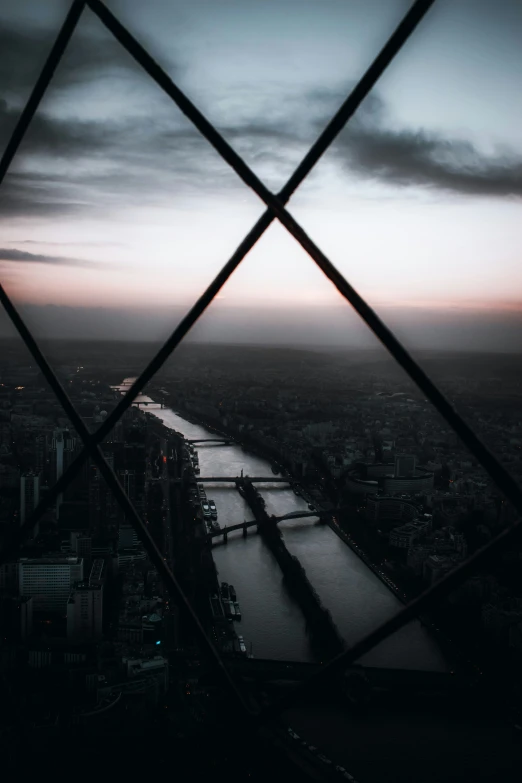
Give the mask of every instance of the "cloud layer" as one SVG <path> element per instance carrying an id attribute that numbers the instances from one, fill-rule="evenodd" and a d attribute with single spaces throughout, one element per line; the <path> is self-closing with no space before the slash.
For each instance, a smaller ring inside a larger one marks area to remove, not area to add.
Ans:
<path id="1" fill-rule="evenodd" d="M 293 309 L 281 311 L 264 308 L 209 308 L 185 339 L 190 342 L 310 346 L 331 346 L 351 348 L 375 348 L 381 345 L 359 316 L 347 305 L 333 308 L 313 308 L 308 311 Z M 483 351 L 522 352 L 522 311 L 498 312 L 485 312 L 474 307 L 468 311 L 442 313 L 428 309 L 422 311 L 405 308 L 384 308 L 381 314 L 386 322 L 408 348 Z M 16 303 L 20 313 L 38 339 L 81 339 L 155 341 L 164 341 L 185 314 L 186 308 L 179 307 L 133 308 L 75 308 L 54 305 L 43 306 Z M 14 336 L 15 332 L 5 312 L 0 308 L 0 338 Z"/>
<path id="2" fill-rule="evenodd" d="M 67 258 L 59 256 L 32 253 L 9 248 L 0 248 L 0 263 L 5 262 L 11 262 L 27 264 L 45 264 L 74 267 L 93 268 L 100 268 L 102 265 L 87 260 L 75 258 Z"/>
<path id="3" fill-rule="evenodd" d="M 108 119 L 86 119 L 41 107 L 31 126 L 13 166 L 0 191 L 0 219 L 44 217 L 77 213 L 101 215 L 139 203 L 169 203 L 192 192 L 216 193 L 242 184 L 192 126 L 172 106 L 172 116 L 137 114 L 130 101 L 125 115 Z M 444 138 L 425 129 L 394 128 L 385 105 L 374 92 L 335 142 L 328 159 L 338 173 L 354 179 L 380 182 L 398 188 L 428 188 L 467 196 L 522 197 L 522 156 L 506 151 L 491 156 L 481 152 L 469 140 Z M 225 109 L 215 117 L 219 129 L 270 187 L 272 172 L 290 172 L 346 95 L 342 90 L 317 90 L 286 96 L 276 95 L 246 96 L 240 116 Z M 18 118 L 22 104 L 36 76 L 35 65 L 42 62 L 50 46 L 50 36 L 38 30 L 9 29 L 5 24 L 0 31 L 0 148 L 4 148 Z M 130 84 L 144 78 L 118 43 L 110 38 L 89 37 L 85 32 L 76 36 L 53 85 L 70 95 L 70 105 L 74 107 L 74 88 L 89 83 L 94 99 L 102 73 L 108 78 L 124 75 Z"/>

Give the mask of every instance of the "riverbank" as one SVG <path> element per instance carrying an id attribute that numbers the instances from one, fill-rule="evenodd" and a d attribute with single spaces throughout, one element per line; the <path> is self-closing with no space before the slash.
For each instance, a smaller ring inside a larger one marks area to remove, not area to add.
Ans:
<path id="1" fill-rule="evenodd" d="M 261 536 L 249 536 L 236 541 L 234 547 L 216 547 L 212 555 L 219 572 L 226 581 L 234 584 L 244 597 L 243 636 L 252 640 L 256 656 L 284 660 L 310 661 L 316 659 L 301 611 L 294 598 L 290 596 L 279 566 Z M 339 540 L 325 525 L 303 525 L 291 522 L 285 528 L 288 550 L 299 558 L 326 609 L 330 612 L 348 646 L 352 644 L 389 616 L 397 612 L 400 606 L 393 591 L 380 580 L 374 578 L 349 546 L 339 545 Z M 270 466 L 279 461 L 271 454 L 269 464 L 261 457 L 262 451 L 251 443 L 247 433 L 233 432 L 216 420 L 207 422 L 193 413 L 186 415 L 179 409 L 158 409 L 152 404 L 146 412 L 162 420 L 164 426 L 188 439 L 222 437 L 233 440 L 235 444 L 228 448 L 202 449 L 200 455 L 202 475 L 239 475 L 242 467 L 251 475 L 270 475 Z M 368 655 L 369 665 L 428 670 L 449 670 L 440 647 L 419 623 L 415 622 Z M 303 501 L 311 502 L 301 481 L 304 491 L 301 498 L 288 491 L 266 485 L 260 490 L 272 513 L 279 515 L 303 508 Z M 212 490 L 221 515 L 235 522 L 245 519 L 244 499 L 238 493 L 218 485 Z M 132 379 L 126 379 L 122 392 Z"/>
<path id="2" fill-rule="evenodd" d="M 417 595 L 410 595 L 406 592 L 404 586 L 400 587 L 394 584 L 385 573 L 380 570 L 378 566 L 371 561 L 366 552 L 359 547 L 350 535 L 339 526 L 340 525 L 331 518 L 326 521 L 330 528 L 365 564 L 396 597 L 406 607 Z M 466 656 L 439 628 L 434 621 L 425 615 L 418 615 L 417 619 L 437 643 L 449 660 L 465 665 L 466 667 L 475 666 Z"/>
<path id="3" fill-rule="evenodd" d="M 400 588 L 391 581 L 373 562 L 365 551 L 358 546 L 348 533 L 340 528 L 339 524 L 334 522 L 331 516 L 327 516 L 326 522 L 330 528 L 351 550 L 379 579 L 384 586 L 404 605 L 408 604 L 415 596 L 408 596 L 404 587 Z M 249 443 L 245 443 L 241 435 L 229 428 L 219 429 L 209 421 L 202 419 L 191 413 L 175 410 L 174 412 L 191 423 L 206 429 L 217 435 L 234 439 L 235 443 L 243 449 L 246 453 L 250 453 L 262 459 L 273 460 L 275 455 L 269 456 L 261 448 L 257 449 Z M 436 642 L 442 647 L 445 653 L 450 649 L 449 658 L 461 657 L 461 653 L 457 653 L 448 639 L 444 637 L 432 621 L 425 617 L 418 617 L 419 621 Z"/>
<path id="4" fill-rule="evenodd" d="M 251 482 L 245 479 L 243 486 L 246 500 L 258 524 L 258 531 L 275 558 L 283 574 L 288 591 L 293 595 L 300 607 L 310 632 L 313 647 L 319 654 L 319 660 L 336 656 L 345 649 L 345 643 L 329 612 L 324 608 L 318 595 L 314 589 L 297 557 L 291 555 L 283 541 L 282 533 L 266 513 L 264 501 Z"/>
<path id="5" fill-rule="evenodd" d="M 191 423 L 205 428 L 215 434 L 233 440 L 235 444 L 241 447 L 245 453 L 249 453 L 272 464 L 276 463 L 281 468 L 290 473 L 290 466 L 283 456 L 275 450 L 264 447 L 252 438 L 245 432 L 240 433 L 236 430 L 220 423 L 220 428 L 216 427 L 214 420 L 198 416 L 191 412 L 187 412 L 183 410 L 176 410 L 172 409 L 176 414 Z"/>

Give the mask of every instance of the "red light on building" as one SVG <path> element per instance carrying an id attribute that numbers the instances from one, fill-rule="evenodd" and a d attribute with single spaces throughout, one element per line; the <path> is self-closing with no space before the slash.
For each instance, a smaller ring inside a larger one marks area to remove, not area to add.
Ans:
<path id="1" fill-rule="evenodd" d="M 167 457 L 165 456 L 163 456 L 163 462 L 166 463 L 167 461 Z"/>

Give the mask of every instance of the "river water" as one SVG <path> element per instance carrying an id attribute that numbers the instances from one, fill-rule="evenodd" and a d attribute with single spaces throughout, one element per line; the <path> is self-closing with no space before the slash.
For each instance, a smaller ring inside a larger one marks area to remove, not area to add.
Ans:
<path id="1" fill-rule="evenodd" d="M 286 592 L 279 566 L 253 527 L 244 539 L 241 530 L 228 535 L 228 543 L 213 544 L 213 554 L 220 580 L 232 583 L 236 590 L 242 613 L 240 631 L 255 657 L 302 661 L 313 661 L 304 619 L 298 606 Z M 286 545 L 290 552 L 298 557 L 324 605 L 330 612 L 346 642 L 351 645 L 403 607 L 396 597 L 328 526 L 318 525 L 315 517 L 302 520 L 290 520 L 280 523 Z M 361 662 L 371 666 L 433 670 L 450 669 L 436 642 L 416 620 L 403 628 L 362 658 Z M 271 476 L 271 467 L 268 462 L 244 451 L 240 446 L 215 446 L 201 443 L 197 448 L 202 476 L 236 476 L 243 472 L 252 476 Z M 252 513 L 233 485 L 206 485 L 207 496 L 215 501 L 221 526 L 252 519 Z M 280 515 L 299 509 L 308 510 L 307 503 L 290 489 L 267 483 L 258 486 L 266 502 L 267 512 Z M 149 406 L 147 410 L 160 418 L 164 424 L 189 438 L 216 437 L 208 429 L 187 421 L 170 409 L 153 408 Z M 123 392 L 134 379 L 126 379 L 120 388 Z M 142 396 L 136 401 L 150 401 L 150 397 Z"/>

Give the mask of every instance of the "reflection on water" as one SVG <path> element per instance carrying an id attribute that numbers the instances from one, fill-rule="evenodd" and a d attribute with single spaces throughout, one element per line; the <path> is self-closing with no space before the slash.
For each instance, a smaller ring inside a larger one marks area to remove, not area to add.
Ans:
<path id="1" fill-rule="evenodd" d="M 313 660 L 306 632 L 304 619 L 299 608 L 285 590 L 279 566 L 258 535 L 251 529 L 246 540 L 240 531 L 229 535 L 227 544 L 214 544 L 213 553 L 221 580 L 234 584 L 242 610 L 241 632 L 247 642 L 251 642 L 254 657 L 295 660 Z M 347 643 L 352 644 L 401 608 L 401 603 L 328 526 L 318 525 L 315 517 L 304 519 L 283 521 L 281 527 L 288 550 L 299 558 L 324 605 L 328 609 Z M 369 665 L 438 670 L 448 668 L 436 643 L 418 622 L 413 622 L 361 659 Z M 211 444 L 201 444 L 197 447 L 202 476 L 238 476 L 243 468 L 245 475 L 271 476 L 270 464 L 253 455 L 245 453 L 239 446 L 215 446 Z M 215 501 L 221 526 L 252 519 L 252 513 L 233 485 L 206 485 L 207 496 Z M 292 490 L 280 485 L 267 483 L 260 486 L 269 513 L 281 515 L 297 509 L 308 510 L 306 501 L 294 495 Z M 151 409 L 165 424 L 189 438 L 213 437 L 204 427 L 190 423 L 169 409 Z M 137 400 L 148 401 L 149 397 L 141 397 Z"/>

